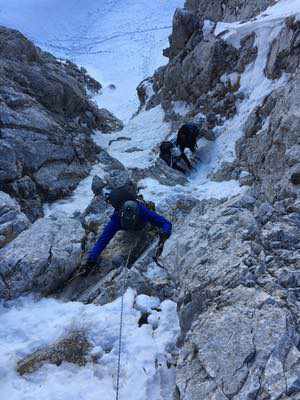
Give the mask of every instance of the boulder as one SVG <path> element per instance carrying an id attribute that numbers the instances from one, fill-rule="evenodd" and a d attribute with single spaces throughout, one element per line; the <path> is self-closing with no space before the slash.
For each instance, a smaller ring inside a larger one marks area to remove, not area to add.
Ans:
<path id="1" fill-rule="evenodd" d="M 99 148 L 91 138 L 93 129 L 99 129 L 106 133 L 123 128 L 122 122 L 105 109 L 100 109 L 90 100 L 90 91 L 97 92 L 101 91 L 101 85 L 87 74 L 86 70 L 68 61 L 62 63 L 50 54 L 41 50 L 19 32 L 0 26 L 0 127 L 1 131 L 0 146 L 0 189 L 17 198 L 24 212 L 33 221 L 43 215 L 42 202 L 59 199 L 71 193 L 79 182 L 89 173 L 91 166 L 97 159 Z"/>
<path id="2" fill-rule="evenodd" d="M 49 163 L 39 169 L 33 176 L 38 188 L 43 198 L 52 201 L 62 198 L 70 194 L 76 187 L 81 180 L 87 176 L 90 169 L 86 166 L 78 162 L 73 162 L 68 165 L 62 162 L 55 162 Z"/>
<path id="3" fill-rule="evenodd" d="M 91 345 L 87 339 L 84 332 L 76 331 L 70 333 L 67 337 L 59 340 L 55 343 L 47 347 L 36 350 L 31 354 L 19 361 L 18 361 L 16 370 L 21 375 L 33 373 L 45 364 L 53 364 L 59 366 L 61 363 L 66 362 L 75 364 L 79 366 L 84 366 L 89 360 L 88 354 L 91 348 Z"/>
<path id="4" fill-rule="evenodd" d="M 71 275 L 80 263 L 80 258 L 82 247 L 82 243 L 85 233 L 79 221 L 68 217 L 63 214 L 57 214 L 36 221 L 30 228 L 23 232 L 13 241 L 0 250 L 0 298 L 15 298 L 25 293 L 34 292 L 45 295 L 60 287 Z"/>
<path id="5" fill-rule="evenodd" d="M 0 248 L 1 248 L 12 240 L 19 235 L 19 234 L 30 226 L 30 222 L 26 216 L 26 215 L 21 212 L 20 207 L 16 201 L 7 194 L 3 192 L 0 192 Z"/>
<path id="6" fill-rule="evenodd" d="M 24 175 L 21 179 L 16 180 L 12 183 L 7 185 L 7 190 L 12 194 L 14 198 L 18 199 L 20 206 L 22 211 L 27 215 L 31 222 L 33 222 L 38 218 L 43 217 L 43 212 L 42 201 L 41 197 L 38 193 L 38 189 L 35 182 L 28 176 Z"/>
<path id="7" fill-rule="evenodd" d="M 168 57 L 171 59 L 175 57 L 181 50 L 183 50 L 185 46 L 189 40 L 196 29 L 200 29 L 200 25 L 197 18 L 194 14 L 182 9 L 177 8 L 173 17 L 173 21 L 172 34 L 169 39 L 170 43 L 170 48 L 168 52 Z"/>
<path id="8" fill-rule="evenodd" d="M 106 184 L 99 176 L 95 175 L 93 178 L 92 183 L 92 187 L 91 187 L 93 192 L 95 196 L 103 194 L 102 193 L 102 191 Z"/>
<path id="9" fill-rule="evenodd" d="M 90 109 L 92 113 L 93 120 L 91 122 L 90 120 L 91 128 L 93 129 L 97 129 L 101 131 L 103 133 L 110 133 L 110 132 L 122 130 L 124 125 L 123 125 L 122 121 L 115 117 L 112 113 L 105 109 L 98 109 L 98 107 L 93 105 L 90 105 Z"/>

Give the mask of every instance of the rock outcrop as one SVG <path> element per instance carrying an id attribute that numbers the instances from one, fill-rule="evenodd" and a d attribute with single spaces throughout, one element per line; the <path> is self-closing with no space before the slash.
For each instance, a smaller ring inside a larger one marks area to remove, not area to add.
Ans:
<path id="1" fill-rule="evenodd" d="M 78 331 L 70 333 L 68 336 L 47 347 L 39 349 L 34 352 L 17 363 L 17 372 L 21 375 L 33 373 L 45 364 L 54 364 L 58 366 L 63 362 L 72 363 L 83 367 L 89 359 L 88 354 L 91 348 L 91 345 L 87 339 L 84 332 Z"/>
<path id="2" fill-rule="evenodd" d="M 300 167 L 299 150 L 299 117 L 298 112 L 300 97 L 300 76 L 298 70 L 289 84 L 282 88 L 276 90 L 265 99 L 262 105 L 253 110 L 245 124 L 245 134 L 238 142 L 236 148 L 238 161 L 240 168 L 247 171 L 253 178 L 254 184 L 266 200 L 270 202 L 283 201 L 290 198 L 296 198 L 299 193 L 299 186 L 289 180 L 293 173 Z"/>
<path id="3" fill-rule="evenodd" d="M 298 392 L 297 374 L 300 360 L 298 327 L 298 292 L 296 288 L 299 277 L 297 271 L 300 265 L 299 230 L 299 219 L 293 212 L 287 216 L 286 211 L 277 205 L 273 208 L 265 203 L 261 204 L 259 198 L 250 193 L 227 201 L 203 201 L 200 206 L 196 206 L 181 228 L 177 229 L 166 249 L 165 258 L 171 274 L 175 276 L 180 293 L 178 303 L 181 327 L 181 336 L 179 342 L 181 349 L 177 367 L 177 395 L 179 399 L 220 398 L 246 399 L 254 396 L 258 399 L 277 395 L 285 398 Z"/>
<path id="4" fill-rule="evenodd" d="M 2 247 L 14 239 L 19 234 L 30 226 L 30 222 L 24 213 L 21 212 L 20 207 L 17 202 L 4 192 L 0 192 L 0 248 Z"/>
<path id="5" fill-rule="evenodd" d="M 123 124 L 106 110 L 97 108 L 88 96 L 88 92 L 99 92 L 102 86 L 90 77 L 83 68 L 79 68 L 70 62 L 61 62 L 50 54 L 42 51 L 20 33 L 4 27 L 0 27 L 0 189 L 10 194 L 18 200 L 22 209 L 31 221 L 43 215 L 42 206 L 43 201 L 52 201 L 70 194 L 80 181 L 89 173 L 92 163 L 96 161 L 98 149 L 91 138 L 92 129 L 99 129 L 105 132 L 120 129 Z"/>
<path id="6" fill-rule="evenodd" d="M 181 335 L 178 341 L 180 352 L 177 362 L 177 387 L 174 393 L 175 400 L 222 399 L 279 399 L 298 398 L 300 391 L 299 301 L 300 233 L 299 184 L 300 168 L 298 108 L 299 100 L 299 21 L 296 17 L 282 18 L 282 26 L 270 46 L 267 59 L 262 71 L 269 80 L 274 82 L 285 76 L 285 84 L 268 93 L 252 111 L 245 122 L 242 137 L 236 142 L 236 159 L 211 176 L 214 180 L 239 179 L 240 184 L 250 187 L 245 193 L 234 198 L 221 200 L 207 200 L 195 205 L 189 216 L 175 228 L 171 239 L 167 242 L 163 262 L 178 291 L 171 295 L 177 297 L 181 328 Z M 226 42 L 226 30 L 216 38 L 213 33 L 217 21 L 245 21 L 253 18 L 277 1 L 218 1 L 186 0 L 185 10 L 177 10 L 173 20 L 173 32 L 170 38 L 170 47 L 164 51 L 170 62 L 143 82 L 139 89 L 144 109 L 162 104 L 167 120 L 173 122 L 174 126 L 204 114 L 210 129 L 221 126 L 237 113 L 237 104 L 244 102 L 244 93 L 240 93 L 240 78 L 247 67 L 258 58 L 257 32 L 247 33 L 236 48 Z M 174 104 L 178 101 L 188 102 L 189 110 L 185 116 L 176 114 Z"/>
<path id="7" fill-rule="evenodd" d="M 243 93 L 239 92 L 241 75 L 249 64 L 255 61 L 257 54 L 255 43 L 256 36 L 254 32 L 241 38 L 239 48 L 228 43 L 222 37 L 222 33 L 216 37 L 213 33 L 216 26 L 214 22 L 220 20 L 221 16 L 210 18 L 210 13 L 192 11 L 194 7 L 188 7 L 183 10 L 176 10 L 173 21 L 173 32 L 169 39 L 170 47 L 164 50 L 164 54 L 169 58 L 169 63 L 165 66 L 158 69 L 153 76 L 144 81 L 138 88 L 138 93 L 142 105 L 145 105 L 146 110 L 161 104 L 166 114 L 165 120 L 170 121 L 178 120 L 182 122 L 190 120 L 199 114 L 204 115 L 212 128 L 217 124 L 222 125 L 225 119 L 231 118 L 236 114 L 238 102 L 242 101 L 244 97 Z M 176 113 L 174 106 L 179 101 L 189 105 L 190 110 L 184 118 Z M 213 21 L 204 21 L 207 17 Z"/>
<path id="8" fill-rule="evenodd" d="M 209 2 L 201 0 L 186 0 L 185 6 L 187 9 L 201 18 L 209 19 L 213 21 L 223 21 L 230 22 L 242 20 L 248 20 L 254 17 L 264 11 L 268 7 L 276 3 L 276 0 L 249 0 L 246 2 L 242 0 L 223 1 L 219 0 L 213 0 Z"/>
<path id="9" fill-rule="evenodd" d="M 276 38 L 272 42 L 265 71 L 266 75 L 269 79 L 278 79 L 284 72 L 293 73 L 296 71 L 299 66 L 300 42 L 300 22 L 294 17 L 290 17 L 285 20 L 285 25 Z"/>
<path id="10" fill-rule="evenodd" d="M 8 299 L 17 297 L 23 294 L 31 292 L 40 293 L 44 295 L 48 294 L 59 288 L 72 274 L 80 263 L 80 259 L 85 232 L 78 220 L 67 217 L 63 214 L 40 219 L 34 223 L 31 227 L 23 232 L 14 240 L 0 250 L 0 297 Z"/>

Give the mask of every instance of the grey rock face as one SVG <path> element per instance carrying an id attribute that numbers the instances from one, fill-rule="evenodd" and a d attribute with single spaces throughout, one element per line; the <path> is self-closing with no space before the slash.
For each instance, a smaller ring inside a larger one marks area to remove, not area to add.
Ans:
<path id="1" fill-rule="evenodd" d="M 95 196 L 103 194 L 102 193 L 102 191 L 106 184 L 99 176 L 95 175 L 93 178 L 92 185 L 92 190 Z"/>
<path id="2" fill-rule="evenodd" d="M 0 248 L 15 238 L 19 234 L 30 226 L 30 223 L 27 217 L 21 212 L 20 207 L 17 202 L 4 192 L 0 192 Z"/>
<path id="3" fill-rule="evenodd" d="M 19 32 L 1 27 L 0 30 L 1 52 L 1 57 L 10 59 L 14 60 L 18 60 L 28 62 L 34 62 L 39 61 L 40 55 L 38 49 Z"/>
<path id="4" fill-rule="evenodd" d="M 173 19 L 173 25 L 172 29 L 173 33 L 170 37 L 170 48 L 166 55 L 171 59 L 175 57 L 180 51 L 184 49 L 185 46 L 191 37 L 195 30 L 200 28 L 198 18 L 194 14 L 178 8 L 175 12 Z"/>
<path id="5" fill-rule="evenodd" d="M 299 185 L 300 183 L 300 164 L 299 164 L 295 166 L 292 171 L 291 177 L 290 179 L 293 185 Z"/>
<path id="6" fill-rule="evenodd" d="M 252 62 L 255 61 L 257 54 L 258 50 L 256 46 L 254 45 L 256 37 L 255 33 L 253 31 L 253 33 L 244 37 L 241 41 L 241 54 L 238 63 L 237 67 L 237 71 L 240 73 L 244 72 L 246 66 Z"/>
<path id="7" fill-rule="evenodd" d="M 42 202 L 41 198 L 38 194 L 38 191 L 35 183 L 29 176 L 25 176 L 21 178 L 8 185 L 8 191 L 16 198 L 17 198 L 20 205 L 25 214 L 27 215 L 31 222 L 34 222 L 38 218 L 43 217 L 42 206 Z"/>
<path id="8" fill-rule="evenodd" d="M 72 273 L 76 269 L 80 262 L 82 243 L 85 233 L 79 221 L 67 217 L 63 214 L 44 218 L 37 221 L 28 229 L 20 234 L 17 238 L 0 250 L 0 298 L 14 298 L 28 292 L 34 292 L 46 294 L 58 288 Z"/>
<path id="9" fill-rule="evenodd" d="M 105 109 L 100 109 L 88 98 L 87 89 L 98 93 L 102 87 L 99 83 L 87 75 L 86 71 L 69 62 L 60 62 L 50 54 L 42 51 L 20 33 L 4 27 L 0 27 L 0 130 L 0 189 L 18 199 L 22 209 L 32 221 L 43 215 L 42 203 L 60 198 L 71 193 L 81 179 L 87 175 L 93 162 L 95 162 L 99 150 L 91 138 L 92 129 L 101 129 L 105 132 L 116 130 L 124 125 Z"/>
<path id="10" fill-rule="evenodd" d="M 289 391 L 285 383 L 287 379 L 291 379 L 291 392 L 298 393 L 296 378 L 300 360 L 297 347 L 297 324 L 294 319 L 299 311 L 297 303 L 297 287 L 299 280 L 297 268 L 300 266 L 299 231 L 292 220 L 287 220 L 285 212 L 266 203 L 257 208 L 257 200 L 248 195 L 231 199 L 226 202 L 218 201 L 204 201 L 194 208 L 181 227 L 177 226 L 171 239 L 166 245 L 163 261 L 179 287 L 178 304 L 182 334 L 178 343 L 181 348 L 177 364 L 177 398 L 186 400 L 203 399 L 262 399 L 288 396 Z M 293 363 L 287 361 L 292 353 L 295 357 Z"/>
<path id="11" fill-rule="evenodd" d="M 247 170 L 254 178 L 255 185 L 265 199 L 270 202 L 286 198 L 297 197 L 297 188 L 290 181 L 292 174 L 297 172 L 298 159 L 297 158 L 299 142 L 299 129 L 298 104 L 300 100 L 299 81 L 299 74 L 297 73 L 292 81 L 280 90 L 276 90 L 264 100 L 263 104 L 252 112 L 245 125 L 245 135 L 242 139 L 238 141 L 236 148 L 238 163 L 241 169 Z M 267 119 L 269 121 L 266 126 Z"/>
<path id="12" fill-rule="evenodd" d="M 168 65 L 159 69 L 152 78 L 148 78 L 138 89 L 142 107 L 145 103 L 146 110 L 160 103 L 165 111 L 167 121 L 181 119 L 173 110 L 173 101 L 186 101 L 192 109 L 185 119 L 189 120 L 200 112 L 206 116 L 213 115 L 214 123 L 212 127 L 222 123 L 222 117 L 231 118 L 236 114 L 238 101 L 243 101 L 243 94 L 239 93 L 241 72 L 243 73 L 247 65 L 254 62 L 257 56 L 257 49 L 255 45 L 255 33 L 248 34 L 242 38 L 239 49 L 229 44 L 220 37 L 216 37 L 209 31 L 209 27 L 202 22 L 200 17 L 185 9 L 176 11 L 173 22 L 173 32 L 169 39 L 170 47 L 163 52 L 170 60 Z M 145 95 L 145 82 L 151 83 L 154 94 L 150 97 Z M 212 25 L 211 31 L 215 30 Z"/>
<path id="13" fill-rule="evenodd" d="M 225 2 L 218 0 L 213 0 L 209 2 L 205 0 L 186 0 L 185 7 L 190 11 L 197 14 L 201 18 L 206 19 L 210 19 L 214 21 L 218 21 L 222 20 L 227 22 L 231 22 L 239 20 L 247 20 L 255 16 L 263 11 L 268 7 L 276 2 L 276 0 L 250 0 L 246 2 L 242 0 L 236 0 Z"/>
<path id="14" fill-rule="evenodd" d="M 276 38 L 272 42 L 265 71 L 266 76 L 270 79 L 276 79 L 280 78 L 283 72 L 291 73 L 296 71 L 296 70 L 299 65 L 300 43 L 300 22 L 295 19 L 295 17 L 287 18 L 286 23 L 284 27 Z"/>
<path id="15" fill-rule="evenodd" d="M 164 74 L 164 84 L 162 91 L 167 93 L 171 92 L 174 98 L 178 100 L 184 100 L 190 102 L 194 102 L 201 95 L 209 91 L 210 88 L 214 87 L 223 73 L 231 72 L 238 58 L 238 51 L 233 47 L 218 39 L 213 38 L 209 41 L 198 41 L 193 50 L 186 54 L 178 55 L 167 67 Z"/>
<path id="16" fill-rule="evenodd" d="M 286 151 L 286 156 L 288 165 L 291 166 L 292 166 L 298 163 L 300 159 L 300 145 L 298 144 L 296 144 Z"/>

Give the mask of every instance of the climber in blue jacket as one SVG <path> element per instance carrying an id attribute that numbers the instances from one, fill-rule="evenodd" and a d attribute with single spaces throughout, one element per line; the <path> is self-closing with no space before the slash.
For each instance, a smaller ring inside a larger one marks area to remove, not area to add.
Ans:
<path id="1" fill-rule="evenodd" d="M 102 233 L 92 249 L 89 253 L 86 266 L 89 269 L 95 266 L 99 257 L 110 241 L 119 230 L 132 231 L 137 231 L 142 229 L 149 223 L 159 228 L 160 231 L 159 236 L 160 238 L 155 257 L 155 261 L 161 255 L 165 241 L 170 237 L 172 229 L 172 224 L 167 219 L 148 209 L 145 205 L 138 201 L 136 196 L 131 192 L 124 188 L 119 188 L 112 191 L 106 195 L 107 202 L 113 206 L 115 210 L 109 222 L 105 227 Z"/>

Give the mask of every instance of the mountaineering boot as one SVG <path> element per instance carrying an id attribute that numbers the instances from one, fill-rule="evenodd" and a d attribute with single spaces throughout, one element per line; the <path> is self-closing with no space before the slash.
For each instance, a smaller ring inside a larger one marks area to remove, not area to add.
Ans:
<path id="1" fill-rule="evenodd" d="M 85 277 L 89 275 L 89 273 L 97 267 L 97 263 L 94 261 L 87 259 L 89 260 L 84 261 L 80 266 L 74 273 L 71 277 L 68 282 L 70 283 L 71 282 L 77 278 L 80 277 Z"/>

